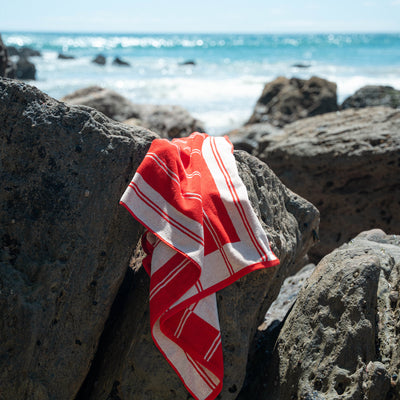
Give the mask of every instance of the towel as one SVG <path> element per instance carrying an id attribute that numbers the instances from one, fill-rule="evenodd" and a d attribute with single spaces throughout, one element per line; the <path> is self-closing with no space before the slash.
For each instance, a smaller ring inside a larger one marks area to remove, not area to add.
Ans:
<path id="1" fill-rule="evenodd" d="M 150 321 L 153 340 L 194 398 L 201 400 L 213 400 L 222 389 L 223 373 L 223 358 L 217 306 L 215 293 L 251 271 L 276 265 L 280 262 L 270 249 L 267 237 L 250 204 L 245 186 L 239 177 L 231 143 L 227 137 L 214 137 L 196 132 L 187 137 L 173 140 L 157 139 L 153 141 L 149 150 L 119 202 L 147 229 L 141 240 L 146 254 L 143 265 L 150 277 Z"/>

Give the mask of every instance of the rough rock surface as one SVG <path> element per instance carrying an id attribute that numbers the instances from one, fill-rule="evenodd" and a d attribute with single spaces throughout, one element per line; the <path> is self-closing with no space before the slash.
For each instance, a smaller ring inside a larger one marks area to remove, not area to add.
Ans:
<path id="1" fill-rule="evenodd" d="M 246 125 L 263 122 L 268 122 L 273 125 L 281 127 L 291 122 L 304 118 L 338 110 L 336 91 L 337 87 L 335 83 L 314 76 L 307 80 L 292 78 L 279 77 L 273 81 L 266 84 L 260 97 L 257 102 L 253 113 Z"/>
<path id="2" fill-rule="evenodd" d="M 392 87 L 388 86 L 380 86 L 368 85 L 363 87 L 358 90 L 351 96 L 346 99 L 341 106 L 342 109 L 353 108 L 362 108 L 372 106 L 385 106 L 395 108 L 400 108 L 400 90 L 397 90 Z"/>
<path id="3" fill-rule="evenodd" d="M 282 134 L 282 130 L 274 126 L 267 122 L 263 122 L 265 123 L 260 123 L 244 126 L 227 133 L 236 150 L 245 150 L 251 154 L 256 149 L 260 151 L 261 142 L 266 142 L 270 136 Z"/>
<path id="4" fill-rule="evenodd" d="M 235 155 L 240 174 L 248 190 L 250 199 L 266 230 L 274 251 L 281 260 L 280 266 L 254 272 L 247 275 L 235 283 L 217 293 L 218 309 L 221 328 L 224 358 L 225 376 L 221 399 L 235 399 L 239 392 L 244 379 L 249 348 L 257 327 L 262 321 L 266 311 L 277 295 L 283 280 L 301 267 L 300 262 L 313 242 L 313 231 L 317 229 L 318 215 L 316 208 L 302 198 L 287 190 L 267 166 L 259 160 L 242 151 L 236 151 Z M 77 400 L 89 399 L 104 400 L 113 398 L 151 400 L 189 399 L 188 394 L 175 373 L 154 345 L 150 334 L 148 302 L 148 292 L 149 280 L 143 268 L 139 268 L 134 275 L 130 284 L 134 290 L 126 290 L 125 308 L 120 306 L 121 313 L 104 337 L 106 351 L 100 356 L 97 362 L 98 368 L 86 383 Z"/>
<path id="5" fill-rule="evenodd" d="M 0 79 L 0 231 L 0 398 L 18 400 L 74 399 L 88 372 L 112 304 L 127 270 L 133 244 L 142 230 L 117 203 L 132 175 L 144 156 L 155 134 L 145 130 L 120 124 L 87 107 L 70 106 L 52 99 L 35 88 L 18 81 Z"/>
<path id="6" fill-rule="evenodd" d="M 197 131 L 203 132 L 204 128 L 201 122 L 191 116 L 186 110 L 179 106 L 157 105 L 134 104 L 124 97 L 113 91 L 96 86 L 93 86 L 78 90 L 71 94 L 64 97 L 62 100 L 72 104 L 79 104 L 92 107 L 100 111 L 109 117 L 118 121 L 124 121 L 133 118 L 141 120 L 145 123 L 148 128 L 164 137 L 181 137 L 190 135 L 192 132 Z"/>
<path id="7" fill-rule="evenodd" d="M 268 164 L 271 168 L 289 188 L 311 202 L 319 209 L 321 214 L 320 233 L 320 243 L 312 249 L 310 254 L 315 262 L 359 233 L 367 229 L 379 228 L 388 233 L 397 233 L 400 225 L 400 110 L 383 107 L 371 107 L 357 110 L 351 109 L 336 113 L 331 113 L 295 122 L 285 127 L 284 134 L 280 136 L 273 136 L 268 146 L 261 151 L 253 153 Z"/>
<path id="8" fill-rule="evenodd" d="M 283 326 L 263 383 L 259 388 L 258 394 L 250 399 L 275 400 L 305 399 L 326 400 L 336 399 L 351 400 L 394 400 L 400 398 L 400 298 L 400 236 L 386 235 L 383 231 L 376 229 L 362 233 L 321 260 L 314 272 L 300 292 L 298 299 Z"/>

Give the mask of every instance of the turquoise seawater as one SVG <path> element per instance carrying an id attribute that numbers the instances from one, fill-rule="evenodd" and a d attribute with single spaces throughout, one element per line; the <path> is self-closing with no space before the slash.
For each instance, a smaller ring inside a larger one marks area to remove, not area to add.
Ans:
<path id="1" fill-rule="evenodd" d="M 99 34 L 3 32 L 2 37 L 6 44 L 18 47 L 27 46 L 40 50 L 44 57 L 32 59 L 37 67 L 37 81 L 31 83 L 55 98 L 59 98 L 79 88 L 95 84 L 116 90 L 134 102 L 158 104 L 179 104 L 203 121 L 211 134 L 221 134 L 232 128 L 240 126 L 250 115 L 264 85 L 278 76 L 308 78 L 314 75 L 336 82 L 338 86 L 338 98 L 340 102 L 366 84 L 390 85 L 400 90 L 400 34 Z M 92 58 L 100 53 L 107 57 L 107 64 L 103 67 L 91 63 Z M 117 56 L 130 63 L 129 67 L 114 66 L 111 62 Z M 57 58 L 59 53 L 75 56 L 74 60 L 61 60 Z M 179 65 L 188 60 L 194 61 L 195 65 Z"/>

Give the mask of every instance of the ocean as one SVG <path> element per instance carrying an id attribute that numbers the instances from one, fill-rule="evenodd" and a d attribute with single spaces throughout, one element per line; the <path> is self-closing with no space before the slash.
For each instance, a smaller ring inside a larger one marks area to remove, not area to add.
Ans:
<path id="1" fill-rule="evenodd" d="M 136 103 L 167 104 L 181 105 L 205 124 L 207 134 L 218 135 L 240 126 L 248 119 L 265 84 L 279 76 L 306 78 L 317 76 L 336 82 L 339 103 L 362 86 L 370 84 L 387 85 L 400 89 L 400 34 L 103 34 L 2 32 L 3 41 L 8 45 L 17 47 L 26 46 L 42 51 L 42 57 L 31 58 L 37 69 L 37 80 L 29 82 L 58 100 L 77 89 L 96 84 L 114 90 Z M 103 54 L 107 60 L 105 67 L 90 62 L 97 54 Z M 131 65 L 127 67 L 113 65 L 112 61 L 117 56 Z M 59 53 L 75 56 L 71 61 L 58 59 Z M 195 65 L 180 65 L 188 61 L 193 61 Z"/>

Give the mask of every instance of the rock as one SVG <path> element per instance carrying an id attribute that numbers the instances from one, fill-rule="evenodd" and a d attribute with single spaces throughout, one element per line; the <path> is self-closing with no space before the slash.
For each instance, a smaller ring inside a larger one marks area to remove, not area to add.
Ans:
<path id="1" fill-rule="evenodd" d="M 17 79 L 26 80 L 35 80 L 36 78 L 36 69 L 35 65 L 26 58 L 24 57 L 19 57 L 19 58 L 16 64 L 16 77 Z"/>
<path id="2" fill-rule="evenodd" d="M 203 123 L 192 116 L 187 110 L 180 106 L 174 105 L 157 105 L 135 104 L 135 110 L 137 111 L 139 119 L 145 122 L 146 126 L 151 130 L 157 133 L 161 136 L 170 138 L 183 137 L 187 136 L 196 131 L 201 132 L 206 132 Z"/>
<path id="3" fill-rule="evenodd" d="M 68 55 L 61 53 L 58 54 L 58 59 L 66 60 L 70 60 L 75 59 L 75 57 L 71 55 Z"/>
<path id="4" fill-rule="evenodd" d="M 312 77 L 308 80 L 294 78 L 290 79 L 283 77 L 279 77 L 271 82 L 266 84 L 261 96 L 258 100 L 253 113 L 246 125 L 263 122 L 269 122 L 274 125 L 279 127 L 302 118 L 338 110 L 336 88 L 336 84 L 317 77 Z"/>
<path id="5" fill-rule="evenodd" d="M 294 275 L 286 278 L 275 301 L 271 305 L 266 314 L 264 322 L 259 326 L 248 358 L 248 362 L 246 370 L 246 377 L 242 388 L 237 398 L 244 400 L 246 399 L 251 400 L 255 399 L 263 386 L 265 378 L 265 369 L 270 362 L 275 344 L 281 330 L 288 314 L 293 306 L 294 303 L 301 288 L 305 283 L 315 268 L 315 264 L 308 264 Z"/>
<path id="6" fill-rule="evenodd" d="M 295 304 L 284 324 L 276 344 L 272 358 L 267 368 L 264 381 L 257 396 L 250 398 L 258 400 L 321 399 L 327 400 L 334 399 L 352 400 L 356 399 L 385 400 L 400 398 L 400 382 L 398 378 L 400 367 L 400 335 L 399 324 L 400 302 L 390 302 L 389 295 L 391 289 L 400 290 L 400 236 L 388 235 L 377 229 L 362 233 L 321 260 L 314 272 L 303 287 Z"/>
<path id="7" fill-rule="evenodd" d="M 17 64 L 11 60 L 9 58 L 8 61 L 5 73 L 5 77 L 12 79 L 15 79 L 17 76 Z"/>
<path id="8" fill-rule="evenodd" d="M 178 137 L 187 136 L 196 131 L 204 131 L 203 124 L 189 114 L 186 110 L 179 106 L 134 104 L 124 97 L 114 91 L 96 86 L 92 86 L 87 88 L 81 89 L 69 95 L 65 96 L 62 100 L 72 104 L 79 104 L 92 107 L 103 113 L 109 117 L 118 121 L 124 121 L 133 118 L 143 121 L 146 127 L 164 137 Z"/>
<path id="9" fill-rule="evenodd" d="M 18 48 L 14 46 L 7 46 L 8 51 L 8 55 L 11 57 L 14 56 L 18 56 L 23 58 L 34 57 L 41 57 L 42 55 L 40 51 L 27 47 L 18 47 Z"/>
<path id="10" fill-rule="evenodd" d="M 104 66 L 106 63 L 106 57 L 100 54 L 96 56 L 92 61 L 92 63 L 93 63 Z"/>
<path id="11" fill-rule="evenodd" d="M 91 108 L 66 105 L 19 81 L 0 79 L 0 179 L 2 186 L 0 193 L 0 364 L 1 399 L 74 399 L 89 370 L 112 305 L 126 273 L 132 249 L 142 230 L 118 203 L 120 197 L 156 135 L 146 130 L 116 123 Z"/>
<path id="12" fill-rule="evenodd" d="M 113 60 L 112 64 L 114 65 L 121 66 L 130 66 L 130 63 L 127 62 L 123 60 L 118 57 L 117 57 Z"/>
<path id="13" fill-rule="evenodd" d="M 123 121 L 123 123 L 132 126 L 139 126 L 143 127 L 147 129 L 149 129 L 148 125 L 143 121 L 137 118 L 130 118 L 130 119 Z"/>
<path id="14" fill-rule="evenodd" d="M 14 46 L 7 46 L 8 54 L 10 57 L 15 56 L 19 56 L 19 52 L 17 48 Z"/>
<path id="15" fill-rule="evenodd" d="M 17 49 L 18 53 L 19 56 L 23 58 L 34 57 L 41 57 L 42 55 L 40 51 L 27 47 L 24 47 Z"/>
<path id="16" fill-rule="evenodd" d="M 89 106 L 101 112 L 110 118 L 120 122 L 130 118 L 138 118 L 139 114 L 135 108 L 134 104 L 124 97 L 114 91 L 102 88 L 98 86 L 91 86 L 86 88 L 80 89 L 62 98 L 61 100 L 70 104 Z"/>
<path id="17" fill-rule="evenodd" d="M 266 230 L 273 249 L 281 260 L 281 266 L 257 271 L 249 274 L 217 293 L 218 309 L 221 328 L 224 358 L 225 376 L 221 399 L 235 399 L 239 392 L 244 378 L 249 346 L 253 338 L 257 327 L 262 321 L 266 311 L 276 296 L 284 279 L 298 270 L 305 254 L 313 242 L 313 230 L 317 229 L 318 221 L 318 211 L 308 202 L 286 189 L 268 167 L 256 158 L 243 151 L 234 151 L 240 175 L 248 190 L 250 199 Z M 149 279 L 143 269 L 137 267 L 129 287 L 126 291 L 124 306 L 119 308 L 121 313 L 104 337 L 104 341 L 109 346 L 98 361 L 99 368 L 87 382 L 77 400 L 90 399 L 103 400 L 112 398 L 131 399 L 186 399 L 190 397 L 175 373 L 154 345 L 150 334 L 148 302 Z"/>
<path id="18" fill-rule="evenodd" d="M 252 154 L 254 150 L 260 151 L 261 143 L 263 142 L 268 143 L 270 137 L 276 135 L 282 134 L 282 130 L 274 126 L 267 122 L 263 122 L 265 123 L 260 123 L 244 126 L 229 132 L 227 134 L 232 142 L 236 150 L 244 150 Z"/>
<path id="19" fill-rule="evenodd" d="M 286 315 L 294 303 L 300 290 L 314 270 L 315 268 L 315 264 L 307 264 L 298 272 L 294 275 L 286 278 L 281 288 L 278 296 L 266 313 L 264 321 L 258 328 L 259 331 L 264 331 L 276 321 L 281 322 L 285 319 Z"/>
<path id="20" fill-rule="evenodd" d="M 0 34 L 0 77 L 5 77 L 6 70 L 8 63 L 8 53 L 6 45 L 4 44 Z"/>
<path id="21" fill-rule="evenodd" d="M 294 64 L 293 63 L 292 67 L 301 69 L 305 69 L 310 68 L 310 64 L 298 63 Z"/>
<path id="22" fill-rule="evenodd" d="M 374 107 L 356 110 L 351 109 L 336 113 L 332 113 L 301 120 L 286 126 L 283 135 L 271 137 L 269 145 L 259 152 L 254 151 L 255 155 L 268 164 L 286 186 L 314 204 L 321 212 L 320 241 L 310 252 L 311 261 L 316 262 L 343 243 L 365 230 L 379 228 L 389 233 L 397 233 L 400 225 L 400 168 L 400 111 L 385 107 Z"/>
<path id="23" fill-rule="evenodd" d="M 187 65 L 191 66 L 195 66 L 196 64 L 197 63 L 193 60 L 188 60 L 183 62 L 182 62 L 177 65 L 182 66 L 187 66 Z"/>
<path id="24" fill-rule="evenodd" d="M 343 103 L 341 107 L 343 109 L 354 108 L 361 108 L 373 106 L 386 106 L 394 108 L 400 108 L 400 90 L 397 90 L 390 86 L 379 86 L 369 85 L 363 87 L 355 92 L 352 96 L 348 97 Z"/>

